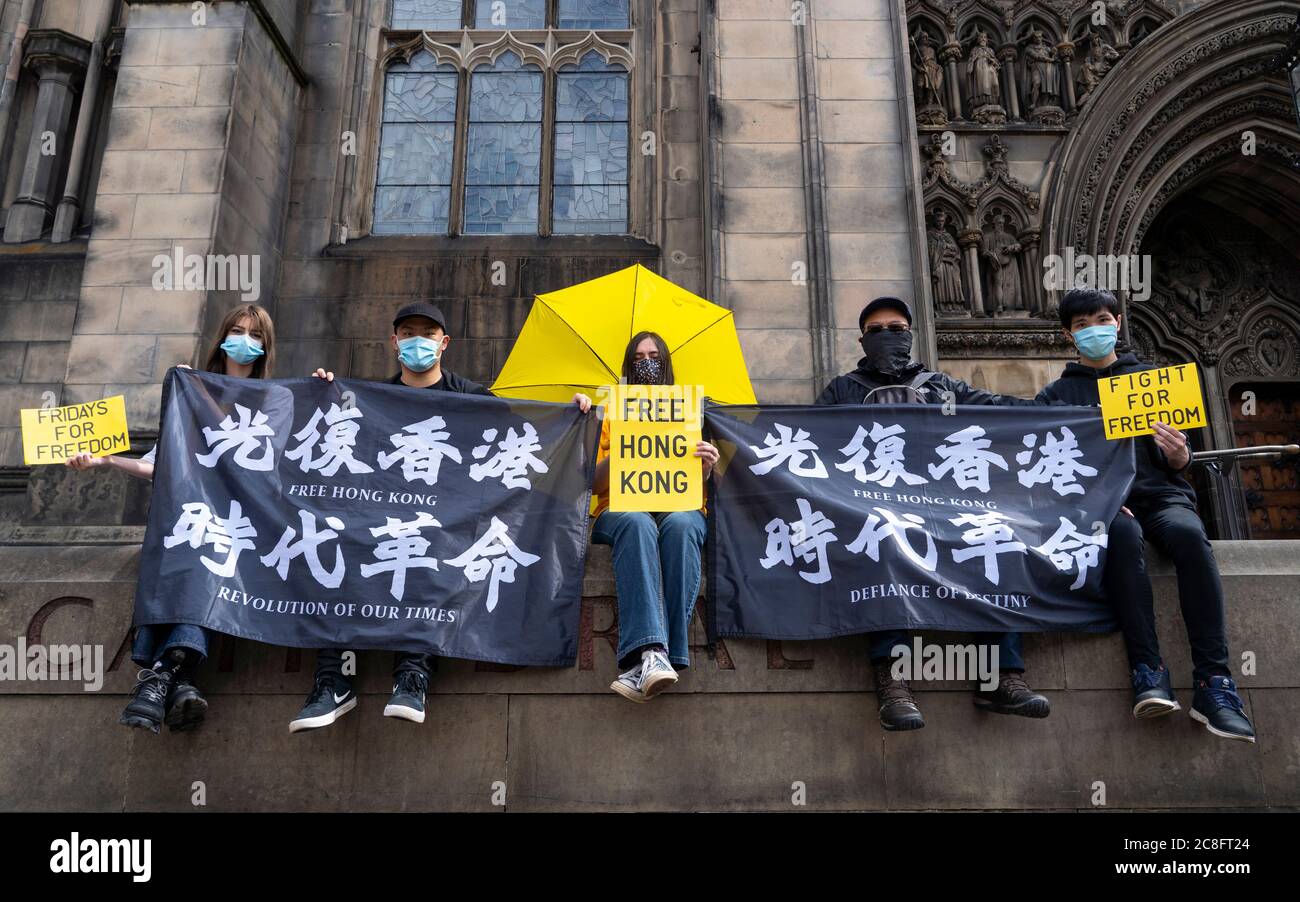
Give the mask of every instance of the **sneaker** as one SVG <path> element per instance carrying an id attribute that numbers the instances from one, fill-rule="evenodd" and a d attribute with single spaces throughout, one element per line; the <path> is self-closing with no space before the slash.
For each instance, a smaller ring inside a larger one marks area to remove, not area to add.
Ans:
<path id="1" fill-rule="evenodd" d="M 403 670 L 396 675 L 393 693 L 383 712 L 384 716 L 403 719 L 417 723 L 423 723 L 425 719 L 425 702 L 428 680 L 428 675 L 412 670 Z"/>
<path id="2" fill-rule="evenodd" d="M 191 730 L 201 725 L 205 719 L 208 703 L 199 690 L 191 681 L 188 676 L 178 674 L 173 681 L 166 702 L 166 713 L 164 721 L 172 732 L 178 732 Z"/>
<path id="3" fill-rule="evenodd" d="M 1031 690 L 1020 672 L 1005 671 L 1000 674 L 998 687 L 992 691 L 980 691 L 975 694 L 974 704 L 979 708 L 996 713 L 1038 718 L 1044 718 L 1050 715 L 1050 702 L 1046 697 Z"/>
<path id="4" fill-rule="evenodd" d="M 639 688 L 645 700 L 649 700 L 678 681 L 679 677 L 663 652 L 655 649 L 644 652 L 642 658 L 641 679 Z"/>
<path id="5" fill-rule="evenodd" d="M 160 727 L 165 715 L 166 703 L 174 676 L 174 669 L 161 663 L 152 668 L 139 671 L 131 699 L 126 706 L 119 719 L 120 724 L 137 728 L 146 729 L 155 734 L 160 733 Z"/>
<path id="6" fill-rule="evenodd" d="M 349 682 L 341 681 L 329 675 L 318 676 L 303 708 L 289 726 L 290 733 L 320 728 L 331 724 L 356 706 L 357 698 Z"/>
<path id="7" fill-rule="evenodd" d="M 923 728 L 925 723 L 922 715 L 906 680 L 895 678 L 892 673 L 893 659 L 886 659 L 873 664 L 878 714 L 882 728 L 888 731 L 909 731 Z"/>
<path id="8" fill-rule="evenodd" d="M 640 687 L 641 681 L 642 663 L 638 663 L 636 666 L 619 675 L 617 679 L 610 684 L 610 688 L 614 691 L 633 702 L 643 703 L 647 700 Z"/>
<path id="9" fill-rule="evenodd" d="M 1219 737 L 1255 743 L 1256 737 L 1252 725 L 1246 714 L 1235 684 L 1231 678 L 1223 676 L 1213 676 L 1208 682 L 1198 681 L 1190 714 L 1193 719 L 1205 725 L 1208 731 Z"/>
<path id="10" fill-rule="evenodd" d="M 1161 664 L 1156 671 L 1144 664 L 1139 664 L 1133 671 L 1131 675 L 1134 697 L 1133 715 L 1139 719 L 1159 717 L 1180 710 L 1180 706 L 1175 698 L 1171 688 L 1169 671 Z"/>

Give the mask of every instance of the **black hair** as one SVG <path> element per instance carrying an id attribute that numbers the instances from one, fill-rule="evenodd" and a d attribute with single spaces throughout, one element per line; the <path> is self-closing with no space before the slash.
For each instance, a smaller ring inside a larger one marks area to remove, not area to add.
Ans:
<path id="1" fill-rule="evenodd" d="M 642 331 L 633 336 L 626 347 L 622 370 L 622 375 L 625 383 L 633 385 L 634 363 L 637 347 L 644 339 L 649 338 L 653 340 L 657 348 L 662 366 L 661 384 L 668 385 L 674 384 L 674 376 L 670 353 L 664 340 L 659 334 L 649 331 Z"/>
<path id="2" fill-rule="evenodd" d="M 1074 318 L 1078 316 L 1088 316 L 1096 313 L 1103 309 L 1118 317 L 1120 310 L 1118 301 L 1112 292 L 1106 290 L 1087 288 L 1074 288 L 1065 293 L 1059 304 L 1059 316 L 1062 327 L 1068 331 Z"/>

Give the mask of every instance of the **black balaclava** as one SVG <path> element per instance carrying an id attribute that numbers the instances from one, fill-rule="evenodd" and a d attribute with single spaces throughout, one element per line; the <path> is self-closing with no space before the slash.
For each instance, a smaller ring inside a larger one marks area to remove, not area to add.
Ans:
<path id="1" fill-rule="evenodd" d="M 893 331 L 885 329 L 865 334 L 859 339 L 865 355 L 866 368 L 888 375 L 895 375 L 904 371 L 911 364 L 911 353 L 913 338 L 911 331 Z"/>

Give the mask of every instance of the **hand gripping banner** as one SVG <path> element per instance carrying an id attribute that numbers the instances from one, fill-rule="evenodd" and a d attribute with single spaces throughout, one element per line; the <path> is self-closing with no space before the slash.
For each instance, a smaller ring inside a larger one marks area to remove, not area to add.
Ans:
<path id="1" fill-rule="evenodd" d="M 1135 476 L 1132 440 L 1106 441 L 1097 409 L 1066 407 L 958 407 L 948 416 L 938 406 L 917 404 L 828 407 L 706 406 L 705 433 L 722 451 L 709 499 L 711 634 L 724 637 L 814 639 L 886 629 L 924 628 L 963 631 L 1111 630 L 1117 627 L 1101 590 L 1108 525 L 1119 511 Z"/>
<path id="2" fill-rule="evenodd" d="M 288 646 L 392 649 L 520 665 L 568 665 L 575 659 L 598 419 L 567 405 L 496 398 L 351 380 L 253 380 L 175 369 L 166 378 L 153 496 L 140 570 L 135 613 L 136 624 L 191 623 L 262 642 Z"/>

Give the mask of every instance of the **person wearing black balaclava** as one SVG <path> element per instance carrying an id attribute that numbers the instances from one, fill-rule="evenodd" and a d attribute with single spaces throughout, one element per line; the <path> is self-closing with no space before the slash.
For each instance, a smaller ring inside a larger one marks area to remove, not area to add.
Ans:
<path id="1" fill-rule="evenodd" d="M 846 405 L 870 403 L 906 403 L 1035 406 L 1036 402 L 977 389 L 947 374 L 932 372 L 912 359 L 913 341 L 911 308 L 900 298 L 880 296 L 866 305 L 858 318 L 864 354 L 855 370 L 832 380 L 814 403 L 821 405 Z M 869 633 L 869 653 L 874 673 L 881 727 L 891 732 L 923 728 L 925 722 L 907 681 L 895 678 L 892 671 L 894 646 L 911 647 L 907 633 L 899 629 Z M 1023 678 L 1024 666 L 1019 633 L 999 634 L 999 684 L 995 690 L 977 692 L 974 703 L 986 711 L 1044 718 L 1051 712 L 1048 698 L 1032 691 Z"/>

